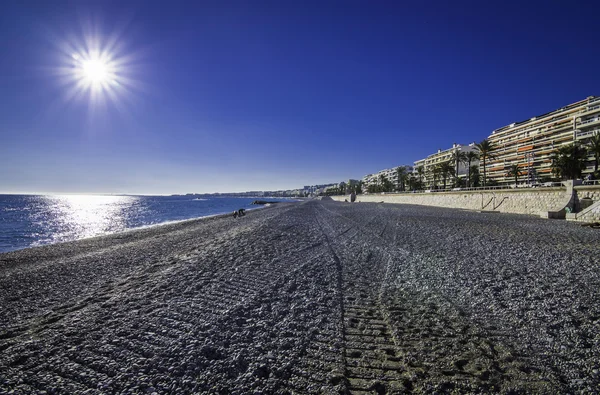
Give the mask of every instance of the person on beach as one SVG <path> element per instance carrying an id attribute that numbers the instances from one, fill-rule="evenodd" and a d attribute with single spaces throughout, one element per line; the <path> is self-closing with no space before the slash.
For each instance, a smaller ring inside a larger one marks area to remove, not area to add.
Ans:
<path id="1" fill-rule="evenodd" d="M 593 174 L 591 173 L 589 173 L 585 179 L 583 183 L 585 185 L 590 185 L 594 183 L 592 181 L 595 179 Z"/>
<path id="2" fill-rule="evenodd" d="M 356 194 L 354 190 L 353 190 L 350 195 L 350 200 L 351 202 L 355 202 L 356 200 Z"/>
<path id="3" fill-rule="evenodd" d="M 245 216 L 245 210 L 244 208 L 240 208 L 238 211 L 238 216 Z"/>

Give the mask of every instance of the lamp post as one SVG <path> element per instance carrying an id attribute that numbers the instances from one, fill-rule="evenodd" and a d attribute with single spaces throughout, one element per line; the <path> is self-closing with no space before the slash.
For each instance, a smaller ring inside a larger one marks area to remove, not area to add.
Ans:
<path id="1" fill-rule="evenodd" d="M 534 175 L 533 170 L 533 162 L 535 155 L 533 152 L 527 152 L 525 155 L 527 159 L 528 173 L 528 186 L 532 183 Z"/>

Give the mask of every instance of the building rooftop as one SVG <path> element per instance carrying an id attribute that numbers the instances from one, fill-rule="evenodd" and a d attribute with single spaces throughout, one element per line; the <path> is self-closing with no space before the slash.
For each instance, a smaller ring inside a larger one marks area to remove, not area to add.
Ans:
<path id="1" fill-rule="evenodd" d="M 526 120 L 515 122 L 497 129 L 492 132 L 492 134 L 500 133 L 518 126 L 543 118 L 556 114 L 559 114 L 566 110 L 572 109 L 572 108 L 580 106 L 589 100 L 600 99 L 599 97 L 595 96 L 590 96 L 585 99 L 560 108 L 537 116 L 532 117 Z"/>

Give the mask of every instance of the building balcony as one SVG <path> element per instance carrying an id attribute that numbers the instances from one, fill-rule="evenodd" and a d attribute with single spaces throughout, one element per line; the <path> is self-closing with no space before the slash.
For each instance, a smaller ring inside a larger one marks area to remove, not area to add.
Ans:
<path id="1" fill-rule="evenodd" d="M 534 145 L 532 144 L 530 145 L 522 146 L 517 148 L 517 153 L 521 153 L 526 151 L 530 151 L 534 149 Z"/>
<path id="2" fill-rule="evenodd" d="M 588 114 L 593 113 L 600 112 L 600 104 L 590 107 L 587 108 L 582 111 L 582 114 Z"/>
<path id="3" fill-rule="evenodd" d="M 595 118 L 586 120 L 580 122 L 579 127 L 585 127 L 585 128 L 596 125 L 600 124 L 600 117 Z"/>
<path id="4" fill-rule="evenodd" d="M 554 124 L 558 123 L 567 119 L 572 119 L 573 114 L 569 114 L 577 110 L 573 109 L 568 110 L 563 110 L 560 112 L 567 111 L 570 113 L 568 114 L 562 114 L 557 117 L 557 113 L 554 113 L 545 117 L 533 119 L 524 122 L 518 125 L 505 127 L 506 129 L 501 131 L 497 130 L 492 133 L 492 135 L 496 134 L 496 133 L 505 135 L 501 136 L 493 136 L 499 138 L 504 137 L 508 134 L 516 134 L 521 133 L 535 129 L 546 127 L 553 128 Z M 491 140 L 492 136 L 489 137 Z"/>
<path id="5" fill-rule="evenodd" d="M 550 129 L 549 130 L 554 133 L 556 133 L 560 131 L 564 131 L 564 129 L 572 129 L 573 127 L 573 122 L 570 120 L 568 123 L 566 122 L 562 124 L 558 125 L 555 126 Z"/>
<path id="6" fill-rule="evenodd" d="M 528 128 L 516 131 L 514 133 L 498 136 L 490 137 L 490 141 L 500 145 L 504 145 L 508 146 L 516 144 L 519 142 L 534 138 L 544 136 L 549 136 L 567 131 L 572 128 L 572 119 L 569 119 L 558 122 L 554 120 L 542 126 L 537 126 L 532 128 Z M 539 130 L 542 128 L 547 128 L 544 130 Z"/>
<path id="7" fill-rule="evenodd" d="M 590 137 L 595 133 L 600 133 L 600 128 L 596 128 L 596 129 L 582 131 L 578 129 L 578 130 L 575 131 L 575 139 L 578 140 L 586 139 Z"/>
<path id="8" fill-rule="evenodd" d="M 600 97 L 596 97 L 596 98 L 591 99 L 588 101 L 588 105 L 592 103 L 599 102 L 600 102 Z"/>

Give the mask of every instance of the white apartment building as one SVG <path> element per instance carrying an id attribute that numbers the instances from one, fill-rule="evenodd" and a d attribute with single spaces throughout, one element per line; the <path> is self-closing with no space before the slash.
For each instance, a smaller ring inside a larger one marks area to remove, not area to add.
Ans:
<path id="1" fill-rule="evenodd" d="M 500 183 L 509 184 L 514 183 L 514 176 L 507 176 L 508 168 L 512 165 L 518 165 L 522 170 L 518 178 L 518 183 L 531 183 L 546 179 L 552 176 L 552 164 L 551 155 L 559 147 L 577 142 L 585 144 L 595 132 L 600 132 L 600 97 L 592 96 L 548 113 L 536 116 L 524 121 L 513 123 L 493 131 L 487 139 L 498 148 L 493 152 L 495 157 L 486 164 L 487 177 Z M 594 171 L 594 156 L 589 156 L 583 176 Z"/>
<path id="2" fill-rule="evenodd" d="M 467 153 L 471 151 L 479 152 L 478 151 L 474 143 L 463 145 L 454 143 L 452 147 L 444 150 L 439 149 L 436 153 L 430 155 L 423 159 L 414 162 L 415 174 L 418 178 L 418 168 L 422 168 L 423 175 L 421 180 L 426 187 L 433 187 L 434 183 L 434 178 L 433 176 L 435 167 L 445 162 L 450 162 L 454 169 L 456 168 L 456 162 L 451 158 L 456 151 Z M 466 178 L 468 173 L 468 163 L 459 163 L 457 176 L 460 178 Z M 480 164 L 478 160 L 476 160 L 471 162 L 471 166 Z M 453 183 L 454 177 L 450 181 L 449 183 Z"/>
<path id="3" fill-rule="evenodd" d="M 407 174 L 413 172 L 413 167 L 409 165 L 401 165 L 392 168 L 381 170 L 379 172 L 367 175 L 362 178 L 363 190 L 366 191 L 369 185 L 376 185 L 380 182 L 381 176 L 386 177 L 395 187 L 399 184 L 398 181 L 398 173 L 397 171 L 398 167 L 404 167 Z"/>

